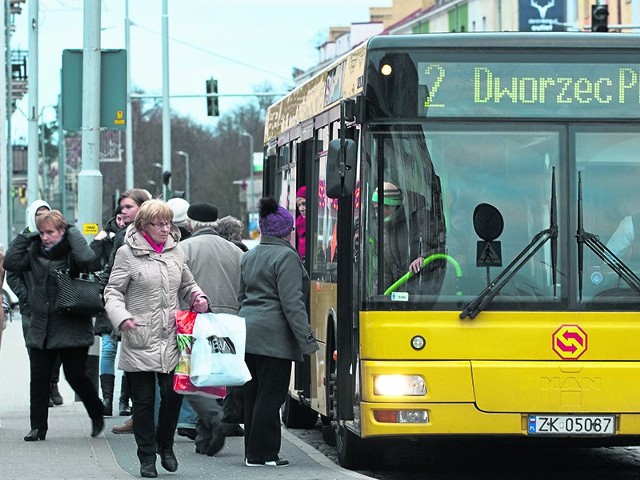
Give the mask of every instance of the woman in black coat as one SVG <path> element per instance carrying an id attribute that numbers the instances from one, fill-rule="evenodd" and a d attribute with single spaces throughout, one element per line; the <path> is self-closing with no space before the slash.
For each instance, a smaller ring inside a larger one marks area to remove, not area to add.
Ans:
<path id="1" fill-rule="evenodd" d="M 30 413 L 31 431 L 24 437 L 25 441 L 45 440 L 48 427 L 49 385 L 53 365 L 57 355 L 61 357 L 66 379 L 82 401 L 92 421 L 92 437 L 99 435 L 104 427 L 102 402 L 86 372 L 88 350 L 94 339 L 91 315 L 62 314 L 57 311 L 57 293 L 56 270 L 71 268 L 72 272 L 88 271 L 95 254 L 77 228 L 69 225 L 59 211 L 52 210 L 37 218 L 38 233 L 19 234 L 8 250 L 3 263 L 6 271 L 21 272 L 31 271 L 34 280 L 33 287 L 29 291 L 29 299 L 31 306 L 31 323 L 27 337 L 27 347 L 31 348 L 30 361 L 31 378 L 30 383 Z"/>

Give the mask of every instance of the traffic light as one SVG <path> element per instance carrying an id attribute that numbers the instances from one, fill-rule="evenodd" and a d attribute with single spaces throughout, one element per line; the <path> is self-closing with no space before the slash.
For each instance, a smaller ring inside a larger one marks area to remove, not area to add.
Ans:
<path id="1" fill-rule="evenodd" d="M 596 4 L 591 6 L 591 32 L 608 32 L 608 15 L 609 17 L 608 5 L 604 4 Z"/>
<path id="2" fill-rule="evenodd" d="M 206 80 L 207 106 L 207 116 L 219 116 L 219 112 L 218 97 L 217 95 L 218 91 L 218 83 L 217 79 L 211 78 Z M 209 96 L 209 94 L 217 94 L 214 96 Z"/>
<path id="3" fill-rule="evenodd" d="M 162 175 L 162 180 L 164 185 L 167 186 L 168 186 L 172 175 L 170 171 L 164 171 Z"/>

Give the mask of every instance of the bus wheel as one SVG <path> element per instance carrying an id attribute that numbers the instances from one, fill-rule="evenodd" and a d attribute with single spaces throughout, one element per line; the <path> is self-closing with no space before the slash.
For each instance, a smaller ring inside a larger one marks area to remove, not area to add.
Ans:
<path id="1" fill-rule="evenodd" d="M 362 445 L 365 442 L 344 426 L 338 425 L 335 431 L 335 445 L 339 462 L 342 467 L 348 469 L 355 469 L 362 468 L 365 464 L 366 458 L 365 450 Z"/>
<path id="2" fill-rule="evenodd" d="M 289 395 L 287 395 L 282 412 L 282 423 L 288 428 L 312 429 L 316 425 L 318 413 L 307 406 L 302 404 L 298 401 Z"/>
<path id="3" fill-rule="evenodd" d="M 336 448 L 336 436 L 335 427 L 332 425 L 322 425 L 321 430 L 322 428 L 322 434 L 323 440 L 328 446 Z"/>

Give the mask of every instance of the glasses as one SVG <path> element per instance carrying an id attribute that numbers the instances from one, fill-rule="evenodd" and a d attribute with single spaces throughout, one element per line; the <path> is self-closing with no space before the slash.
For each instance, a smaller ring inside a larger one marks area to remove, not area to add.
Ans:
<path id="1" fill-rule="evenodd" d="M 171 222 L 155 223 L 150 222 L 149 224 L 155 228 L 159 230 L 166 228 L 171 228 L 172 223 Z"/>

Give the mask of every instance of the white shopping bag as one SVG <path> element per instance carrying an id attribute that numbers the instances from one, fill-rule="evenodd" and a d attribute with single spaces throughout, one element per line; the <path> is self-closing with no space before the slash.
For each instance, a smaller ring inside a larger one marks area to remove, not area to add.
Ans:
<path id="1" fill-rule="evenodd" d="M 211 386 L 241 386 L 252 378 L 244 360 L 246 340 L 246 326 L 245 319 L 236 315 L 228 314 L 199 313 L 196 318 L 193 330 L 194 343 L 192 347 L 190 377 L 191 382 L 198 387 Z"/>

